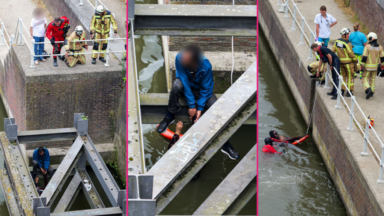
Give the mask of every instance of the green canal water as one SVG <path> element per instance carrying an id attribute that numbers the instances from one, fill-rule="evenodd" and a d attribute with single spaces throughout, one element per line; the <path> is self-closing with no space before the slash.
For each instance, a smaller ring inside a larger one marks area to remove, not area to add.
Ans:
<path id="1" fill-rule="evenodd" d="M 346 210 L 332 181 L 328 173 L 322 158 L 311 136 L 311 130 L 309 140 L 297 146 L 301 149 L 309 153 L 309 155 L 303 155 L 290 149 L 285 155 L 276 155 L 266 154 L 261 151 L 264 144 L 264 138 L 269 137 L 269 130 L 275 130 L 287 137 L 303 135 L 306 133 L 307 126 L 286 83 L 282 73 L 274 57 L 262 31 L 259 31 L 259 99 L 258 103 L 259 111 L 259 144 L 258 148 L 259 152 L 259 215 L 277 215 L 281 216 L 286 215 L 347 215 Z"/>

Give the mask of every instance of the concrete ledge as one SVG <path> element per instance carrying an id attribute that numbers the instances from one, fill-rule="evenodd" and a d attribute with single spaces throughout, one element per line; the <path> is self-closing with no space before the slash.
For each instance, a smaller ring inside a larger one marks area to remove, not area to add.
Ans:
<path id="1" fill-rule="evenodd" d="M 115 155 L 116 151 L 113 144 L 112 143 L 109 143 L 105 144 L 99 144 L 95 145 L 96 148 L 99 153 L 103 159 L 105 164 L 109 164 L 113 162 L 115 159 Z M 70 146 L 66 147 L 56 148 L 48 148 L 50 155 L 51 159 L 50 163 L 53 164 L 60 164 L 69 150 Z M 31 150 L 26 150 L 27 158 L 28 156 L 28 162 L 30 166 L 32 163 L 33 157 L 33 153 L 35 149 Z"/>

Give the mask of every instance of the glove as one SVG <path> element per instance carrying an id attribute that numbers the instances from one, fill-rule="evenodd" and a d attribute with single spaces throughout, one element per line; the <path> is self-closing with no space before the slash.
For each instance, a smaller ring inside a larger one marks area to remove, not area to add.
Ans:
<path id="1" fill-rule="evenodd" d="M 50 40 L 50 41 L 53 47 L 55 44 L 55 38 L 53 36 Z"/>
<path id="2" fill-rule="evenodd" d="M 117 34 L 117 30 L 114 30 L 114 33 Z"/>
<path id="3" fill-rule="evenodd" d="M 314 40 L 317 41 L 319 40 L 319 37 L 318 37 Z"/>

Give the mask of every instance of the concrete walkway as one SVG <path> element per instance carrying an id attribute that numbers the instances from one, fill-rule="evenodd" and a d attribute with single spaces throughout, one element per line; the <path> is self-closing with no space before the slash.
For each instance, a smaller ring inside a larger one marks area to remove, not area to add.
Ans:
<path id="1" fill-rule="evenodd" d="M 13 34 L 15 34 L 17 23 L 18 18 L 22 18 L 25 25 L 29 31 L 30 24 L 32 17 L 32 12 L 37 6 L 36 2 L 32 0 L 11 0 L 13 1 L 5 0 L 0 0 L 0 17 L 4 23 L 4 25 L 10 36 Z M 9 49 L 5 46 L 0 46 L 0 61 L 3 62 Z M 46 44 L 45 49 L 48 53 L 52 53 L 52 47 L 50 44 Z M 46 17 L 48 22 L 52 21 L 52 17 L 50 15 L 48 11 L 46 11 Z M 31 38 L 25 34 L 25 38 L 28 40 Z M 26 33 L 23 27 L 23 33 Z M 7 41 L 8 41 L 7 35 L 5 36 Z M 46 43 L 49 40 L 45 39 Z"/>
<path id="2" fill-rule="evenodd" d="M 332 48 L 334 40 L 340 38 L 340 30 L 343 28 L 348 28 L 353 32 L 353 24 L 338 6 L 338 4 L 333 0 L 325 0 L 321 1 L 309 0 L 304 1 L 295 1 L 296 4 L 299 10 L 305 18 L 312 29 L 315 33 L 316 25 L 313 20 L 317 14 L 320 13 L 319 7 L 325 4 L 328 13 L 335 17 L 338 23 L 330 29 L 332 32 L 328 48 Z M 368 100 L 365 99 L 365 94 L 362 82 L 359 78 L 355 78 L 355 89 L 354 93 L 356 97 L 356 100 L 366 116 L 365 117 L 369 116 L 375 119 L 375 123 L 374 128 L 379 134 L 383 135 L 382 141 L 384 137 L 384 115 L 382 115 L 381 107 L 384 107 L 384 98 L 380 96 L 384 93 L 384 78 L 378 77 L 376 83 L 376 90 L 375 95 Z M 298 26 L 296 26 L 296 31 L 291 31 L 292 23 L 292 16 L 288 18 L 282 18 L 281 20 L 285 30 L 295 45 L 295 48 L 302 60 L 301 64 L 306 66 L 315 60 L 308 60 L 309 52 L 309 47 L 307 44 L 303 45 L 299 45 L 300 37 L 300 32 Z M 355 105 L 355 114 L 360 124 L 364 124 L 364 117 Z M 376 137 L 373 138 L 377 141 L 371 140 L 379 156 L 381 155 L 381 148 Z M 271 3 L 276 9 L 280 8 L 277 6 L 278 0 L 272 0 Z M 345 124 L 344 128 L 347 129 L 348 125 L 348 118 L 345 118 L 344 124 Z M 351 99 L 346 98 L 347 103 L 350 107 Z M 332 109 L 336 105 L 336 101 L 331 103 Z M 310 36 L 307 26 L 305 26 L 307 35 Z M 293 8 L 293 4 L 290 0 L 290 8 Z M 344 116 L 348 117 L 348 113 L 346 111 Z M 283 17 L 283 12 L 278 16 Z M 362 142 L 361 145 L 361 149 L 364 147 Z M 369 133 L 373 136 L 373 131 Z M 297 20 L 301 23 L 301 19 Z"/>

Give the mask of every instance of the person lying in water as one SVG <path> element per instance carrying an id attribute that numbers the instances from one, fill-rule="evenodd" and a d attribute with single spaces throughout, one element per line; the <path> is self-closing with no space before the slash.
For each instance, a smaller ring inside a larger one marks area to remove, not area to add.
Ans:
<path id="1" fill-rule="evenodd" d="M 283 150 L 281 152 L 276 150 L 274 146 L 279 147 L 280 144 L 281 146 L 282 147 L 288 143 L 282 142 L 278 143 L 276 142 L 272 142 L 274 141 L 270 138 L 268 137 L 264 139 L 265 144 L 264 147 L 262 149 L 263 152 L 268 153 L 280 154 L 285 153 L 285 149 L 281 149 Z"/>
<path id="2" fill-rule="evenodd" d="M 269 132 L 270 138 L 271 138 L 273 142 L 281 142 L 290 143 L 295 145 L 302 142 L 308 138 L 308 134 L 307 134 L 303 136 L 298 136 L 289 138 L 285 138 L 284 136 L 278 134 L 278 132 L 274 130 L 272 130 Z"/>

